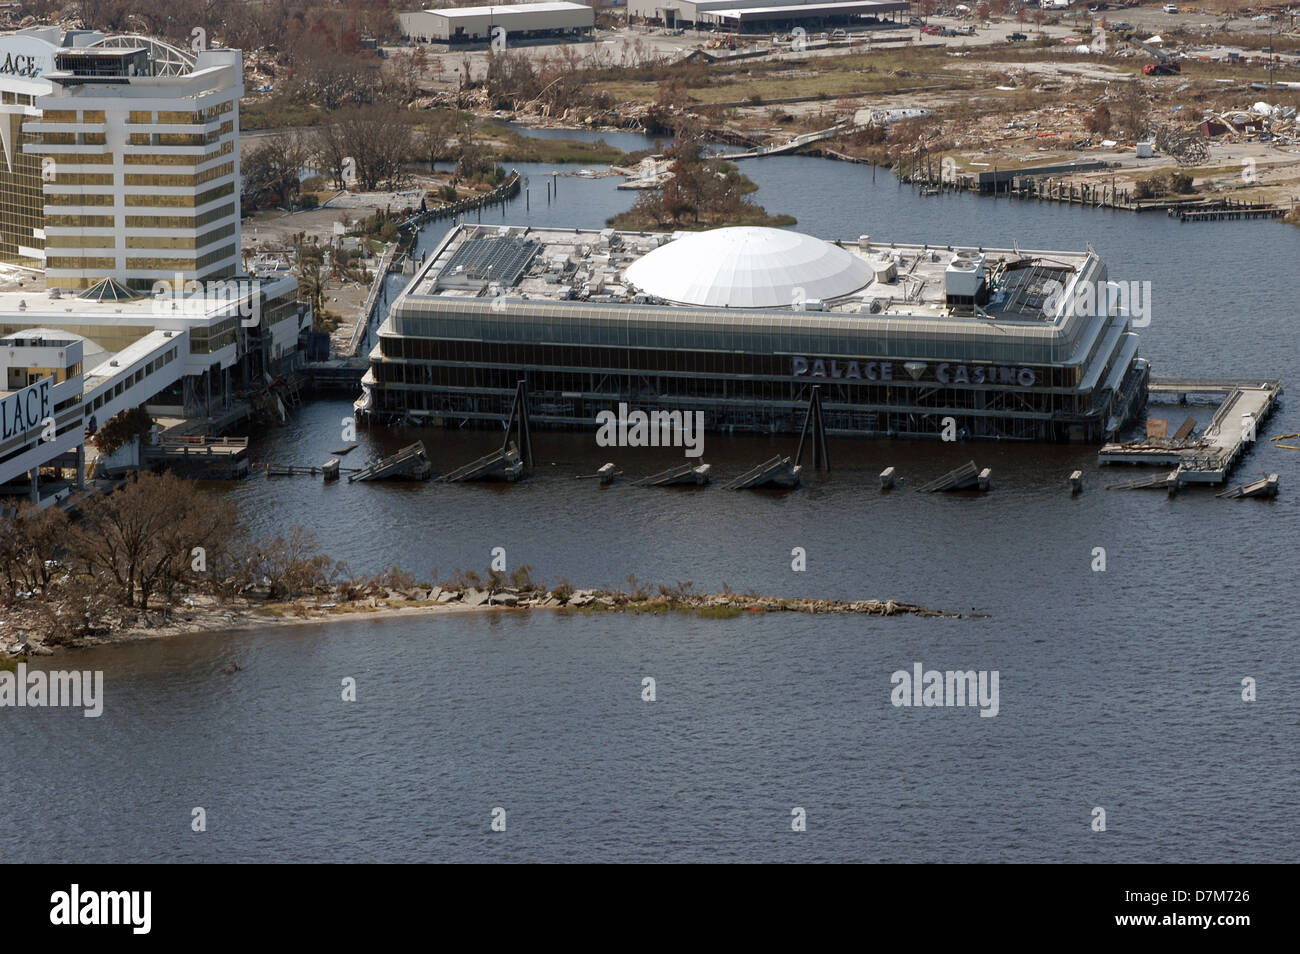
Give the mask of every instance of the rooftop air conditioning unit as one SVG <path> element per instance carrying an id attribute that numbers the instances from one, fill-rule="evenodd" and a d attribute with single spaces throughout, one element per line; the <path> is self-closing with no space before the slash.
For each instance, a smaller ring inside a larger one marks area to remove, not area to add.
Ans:
<path id="1" fill-rule="evenodd" d="M 971 307 L 987 303 L 988 297 L 985 262 L 984 254 L 967 251 L 958 251 L 950 261 L 945 271 L 945 290 L 948 306 Z"/>

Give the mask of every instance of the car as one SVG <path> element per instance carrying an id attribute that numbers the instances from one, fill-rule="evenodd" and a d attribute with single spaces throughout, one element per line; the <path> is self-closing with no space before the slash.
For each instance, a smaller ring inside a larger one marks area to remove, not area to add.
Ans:
<path id="1" fill-rule="evenodd" d="M 847 37 L 846 31 L 842 29 L 833 29 L 830 35 L 832 39 L 843 39 Z"/>
<path id="2" fill-rule="evenodd" d="M 926 26 L 922 28 L 921 32 L 928 35 L 940 35 L 941 32 L 939 27 L 933 26 Z"/>
<path id="3" fill-rule="evenodd" d="M 1163 5 L 1162 10 L 1168 14 L 1177 14 L 1179 11 L 1178 5 L 1171 3 Z"/>
<path id="4" fill-rule="evenodd" d="M 1025 41 L 1028 40 L 1028 35 L 1018 32 L 1014 32 L 1008 35 L 1008 39 L 1013 42 Z"/>

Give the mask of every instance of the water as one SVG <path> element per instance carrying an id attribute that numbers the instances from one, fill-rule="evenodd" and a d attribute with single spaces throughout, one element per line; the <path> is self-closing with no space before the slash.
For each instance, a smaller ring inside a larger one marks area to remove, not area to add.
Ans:
<path id="1" fill-rule="evenodd" d="M 694 582 L 698 588 L 845 598 L 889 597 L 988 616 L 957 620 L 745 615 L 741 618 L 531 615 L 428 617 L 288 628 L 66 654 L 55 665 L 105 669 L 108 700 L 98 721 L 67 711 L 8 710 L 3 736 L 0 798 L 31 809 L 0 841 L 13 860 L 783 860 L 1282 861 L 1296 858 L 1298 696 L 1294 658 L 1295 454 L 1261 442 L 1236 476 L 1279 470 L 1284 492 L 1274 503 L 1111 491 L 1090 447 L 832 441 L 833 472 L 786 496 L 701 490 L 655 491 L 572 480 L 610 459 L 634 477 L 673 462 L 653 451 L 597 449 L 591 435 L 538 432 L 539 475 L 515 487 L 328 485 L 306 478 L 250 481 L 230 487 L 257 535 L 303 524 L 358 573 L 396 563 L 424 578 L 487 566 L 493 546 L 549 582 L 565 576 L 580 585 Z M 1265 223 L 1178 224 L 1167 219 L 953 195 L 922 199 L 867 168 L 788 156 L 745 165 L 769 211 L 796 214 L 802 230 L 828 237 L 1099 249 L 1116 279 L 1151 280 L 1156 306 L 1142 345 L 1157 374 L 1292 376 L 1292 273 L 1300 255 L 1300 229 Z M 547 208 L 544 183 L 552 167 L 524 166 L 532 196 L 482 220 L 596 226 L 633 202 L 611 179 L 559 178 L 559 197 Z M 890 675 L 919 661 L 934 669 L 998 669 L 1001 711 L 893 708 Z M 321 401 L 255 443 L 255 456 L 273 463 L 320 463 L 337 445 L 350 401 Z M 348 463 L 423 437 L 441 470 L 472 459 L 498 440 L 490 432 L 364 431 Z M 891 464 L 914 486 L 971 457 L 994 470 L 995 491 L 985 496 L 880 495 L 874 475 Z M 728 476 L 792 442 L 707 436 L 704 457 Z M 1300 431 L 1300 413 L 1284 406 L 1262 436 Z M 209 832 L 189 832 L 192 807 L 208 809 Z M 1087 490 L 1071 499 L 1064 477 L 1083 469 Z M 344 676 L 358 678 L 358 702 L 339 701 Z M 490 811 L 507 808 L 507 833 L 489 832 Z M 640 701 L 642 677 L 657 679 L 658 702 Z M 807 809 L 808 832 L 789 830 L 794 806 Z M 791 548 L 807 550 L 807 572 L 791 572 Z M 1096 806 L 1107 810 L 1107 833 L 1088 829 Z M 1258 702 L 1240 700 L 1244 677 L 1258 681 Z M 1092 571 L 1095 547 L 1106 549 L 1106 571 Z M 1210 408 L 1168 409 L 1175 422 Z M 445 233 L 445 222 L 425 233 L 426 248 Z"/>

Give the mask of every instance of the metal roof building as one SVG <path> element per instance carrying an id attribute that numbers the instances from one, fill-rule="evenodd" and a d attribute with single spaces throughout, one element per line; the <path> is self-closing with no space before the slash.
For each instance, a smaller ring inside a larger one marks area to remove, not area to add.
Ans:
<path id="1" fill-rule="evenodd" d="M 882 20 L 906 15 L 910 5 L 903 0 L 769 0 L 628 0 L 629 18 L 675 25 L 692 24 L 696 26 L 719 25 L 739 31 L 748 25 L 767 30 L 782 25 L 818 26 L 833 23 L 851 25 L 866 17 L 875 17 Z"/>
<path id="2" fill-rule="evenodd" d="M 399 23 L 404 36 L 417 42 L 447 43 L 485 41 L 491 38 L 493 27 L 501 27 L 507 35 L 540 36 L 584 33 L 594 29 L 594 9 L 590 6 L 565 0 L 549 0 L 542 2 L 503 4 L 456 8 L 438 8 L 398 14 Z"/>

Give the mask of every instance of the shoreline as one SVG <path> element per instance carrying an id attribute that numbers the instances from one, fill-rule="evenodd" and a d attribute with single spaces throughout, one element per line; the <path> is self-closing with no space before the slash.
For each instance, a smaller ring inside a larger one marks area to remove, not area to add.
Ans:
<path id="1" fill-rule="evenodd" d="M 148 642 L 178 636 L 198 634 L 223 635 L 266 629 L 359 620 L 387 620 L 402 616 L 419 617 L 453 614 L 548 610 L 569 614 L 623 613 L 650 614 L 680 613 L 714 619 L 730 619 L 749 613 L 799 612 L 814 615 L 914 616 L 955 619 L 985 618 L 987 614 L 937 610 L 895 600 L 828 600 L 812 598 L 782 598 L 730 593 L 656 595 L 587 589 L 561 595 L 552 590 L 484 589 L 473 587 L 446 589 L 434 588 L 365 596 L 356 599 L 322 601 L 319 597 L 280 602 L 244 600 L 238 605 L 208 597 L 192 598 L 194 605 L 155 611 L 155 623 L 132 622 L 102 635 L 80 637 L 50 645 L 35 636 L 0 648 L 0 661 L 55 655 L 61 651 Z"/>

